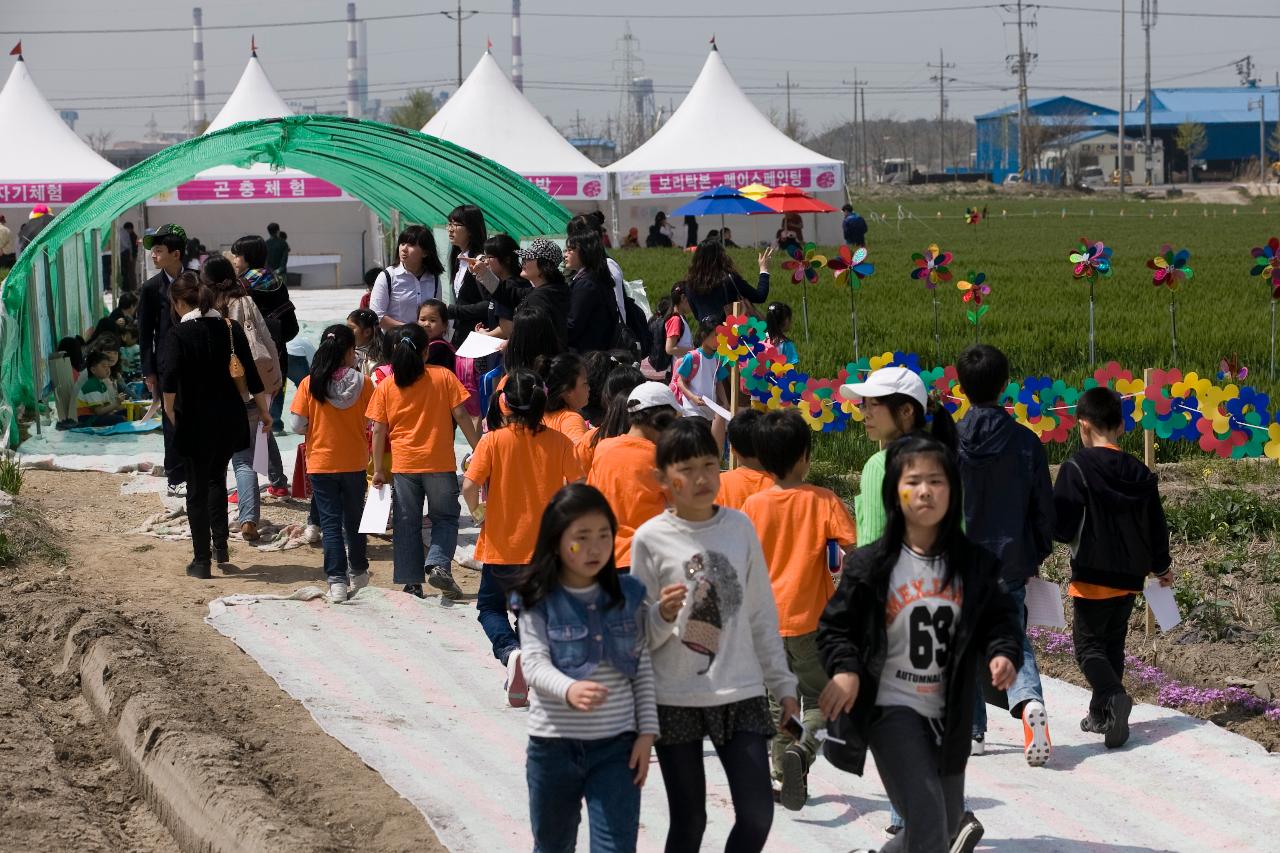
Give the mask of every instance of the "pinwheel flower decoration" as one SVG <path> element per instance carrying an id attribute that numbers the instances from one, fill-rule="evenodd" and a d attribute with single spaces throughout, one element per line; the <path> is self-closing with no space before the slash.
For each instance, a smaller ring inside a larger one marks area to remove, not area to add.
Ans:
<path id="1" fill-rule="evenodd" d="M 1090 243 L 1082 237 L 1076 252 L 1070 254 L 1069 259 L 1074 265 L 1074 276 L 1092 281 L 1099 275 L 1107 278 L 1111 273 L 1111 265 L 1112 249 L 1101 242 Z"/>
<path id="2" fill-rule="evenodd" d="M 1234 352 L 1231 357 L 1222 359 L 1220 363 L 1220 369 L 1216 377 L 1221 381 L 1232 382 L 1245 380 L 1248 376 L 1249 372 L 1248 367 L 1240 364 L 1238 357 Z"/>
<path id="3" fill-rule="evenodd" d="M 1252 255 L 1255 260 L 1251 275 L 1261 277 L 1273 287 L 1273 299 L 1280 300 L 1280 238 L 1273 237 L 1263 246 L 1252 249 Z"/>
<path id="4" fill-rule="evenodd" d="M 942 252 L 936 244 L 931 244 L 924 253 L 914 253 L 912 257 L 915 267 L 911 272 L 911 278 L 923 281 L 928 289 L 934 290 L 938 284 L 952 280 L 952 275 L 947 268 L 954 256 L 949 252 Z"/>
<path id="5" fill-rule="evenodd" d="M 965 280 L 958 281 L 957 288 L 963 293 L 962 300 L 966 302 L 973 302 L 975 306 L 982 306 L 984 297 L 990 294 L 991 290 L 990 286 L 985 283 L 986 279 L 985 273 L 970 271 Z"/>
<path id="6" fill-rule="evenodd" d="M 825 256 L 817 254 L 815 243 L 806 243 L 803 252 L 796 246 L 789 251 L 790 259 L 783 262 L 782 266 L 791 272 L 792 282 L 798 284 L 806 281 L 815 283 L 818 279 L 818 270 L 827 265 L 827 260 Z"/>
<path id="7" fill-rule="evenodd" d="M 828 260 L 826 264 L 828 269 L 832 271 L 834 278 L 838 281 L 844 276 L 849 275 L 848 282 L 853 289 L 860 289 L 862 280 L 874 273 L 874 265 L 867 262 L 868 250 L 864 247 L 852 250 L 846 245 L 842 245 L 839 250 L 839 256 Z"/>
<path id="8" fill-rule="evenodd" d="M 1167 243 L 1161 250 L 1161 254 L 1147 261 L 1147 266 L 1153 271 L 1152 278 L 1153 284 L 1158 287 L 1163 285 L 1171 290 L 1176 289 L 1179 284 L 1192 278 L 1193 273 L 1191 268 L 1187 265 L 1190 257 L 1189 249 L 1182 249 L 1175 253 Z"/>
<path id="9" fill-rule="evenodd" d="M 971 225 L 975 225 L 979 223 L 982 217 L 980 211 L 975 208 L 966 208 L 965 215 L 965 223 Z"/>

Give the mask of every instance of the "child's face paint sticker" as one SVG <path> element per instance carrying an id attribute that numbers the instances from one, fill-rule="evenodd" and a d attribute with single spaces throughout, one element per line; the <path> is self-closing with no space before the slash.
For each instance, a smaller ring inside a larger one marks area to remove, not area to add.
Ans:
<path id="1" fill-rule="evenodd" d="M 569 549 L 570 553 L 576 554 L 580 552 L 581 548 L 580 544 L 576 542 L 570 544 Z"/>
<path id="2" fill-rule="evenodd" d="M 907 506 L 910 502 L 911 498 L 911 490 L 900 490 L 900 501 L 903 506 Z"/>

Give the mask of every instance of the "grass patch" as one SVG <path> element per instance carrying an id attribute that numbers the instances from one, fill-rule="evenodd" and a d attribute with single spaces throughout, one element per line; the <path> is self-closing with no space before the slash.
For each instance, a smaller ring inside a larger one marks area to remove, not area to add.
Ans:
<path id="1" fill-rule="evenodd" d="M 1241 489 L 1214 489 L 1210 488 L 1191 493 L 1166 505 L 1166 513 L 1172 535 L 1190 543 L 1210 541 L 1226 544 L 1248 543 L 1259 539 L 1273 541 L 1280 530 L 1280 504 Z"/>
<path id="2" fill-rule="evenodd" d="M 20 491 L 23 480 L 23 473 L 16 456 L 6 455 L 0 458 L 0 491 L 16 496 Z"/>
<path id="3" fill-rule="evenodd" d="M 68 556 L 57 535 L 38 505 L 18 499 L 0 521 L 0 568 L 10 568 L 23 562 L 37 561 L 49 564 L 65 564 Z"/>

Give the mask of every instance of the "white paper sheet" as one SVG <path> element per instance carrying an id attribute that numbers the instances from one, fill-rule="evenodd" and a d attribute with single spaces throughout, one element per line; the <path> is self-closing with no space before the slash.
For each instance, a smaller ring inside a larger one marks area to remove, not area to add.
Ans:
<path id="1" fill-rule="evenodd" d="M 259 427 L 254 429 L 255 435 L 255 443 L 252 469 L 257 473 L 263 476 L 269 476 L 268 451 L 268 433 Z"/>
<path id="2" fill-rule="evenodd" d="M 732 420 L 733 415 L 726 409 L 722 407 L 714 400 L 709 397 L 704 397 L 703 400 L 706 407 L 716 415 L 722 418 L 727 422 Z"/>
<path id="3" fill-rule="evenodd" d="M 475 359 L 481 358 L 498 352 L 503 342 L 502 339 L 471 332 L 463 342 L 456 352 L 456 356 L 460 358 Z"/>
<path id="4" fill-rule="evenodd" d="M 385 484 L 379 487 L 370 486 L 359 527 L 359 532 L 367 534 L 385 534 L 392 508 L 391 487 Z"/>
<path id="5" fill-rule="evenodd" d="M 1181 622 L 1181 616 L 1171 587 L 1161 586 L 1158 580 L 1149 577 L 1144 588 L 1144 596 L 1162 632 L 1170 630 Z"/>
<path id="6" fill-rule="evenodd" d="M 1061 588 L 1056 584 L 1038 577 L 1032 577 L 1027 580 L 1025 590 L 1025 599 L 1028 624 L 1057 628 L 1066 628 L 1066 623 Z"/>

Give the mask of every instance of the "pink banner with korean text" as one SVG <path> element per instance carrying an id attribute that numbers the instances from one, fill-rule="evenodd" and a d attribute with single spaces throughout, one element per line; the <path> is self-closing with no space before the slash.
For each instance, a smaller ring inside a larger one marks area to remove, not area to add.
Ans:
<path id="1" fill-rule="evenodd" d="M 721 186 L 740 187 L 755 183 L 761 183 L 771 187 L 786 184 L 808 192 L 841 191 L 843 182 L 842 169 L 838 163 L 817 165 L 806 165 L 670 171 L 619 172 L 619 196 L 625 199 L 694 195 Z"/>
<path id="2" fill-rule="evenodd" d="M 552 197 L 558 199 L 598 200 L 608 198 L 608 184 L 604 173 L 598 174 L 578 174 L 542 175 L 526 174 L 522 176 Z"/>
<path id="3" fill-rule="evenodd" d="M 0 181 L 0 205 L 68 204 L 77 200 L 98 185 L 99 181 L 71 182 L 60 181 L 50 182 L 10 182 Z"/>

